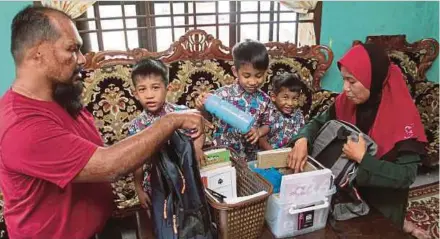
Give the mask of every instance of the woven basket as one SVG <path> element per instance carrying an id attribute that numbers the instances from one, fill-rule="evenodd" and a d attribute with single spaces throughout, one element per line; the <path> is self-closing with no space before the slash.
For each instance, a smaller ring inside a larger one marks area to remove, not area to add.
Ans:
<path id="1" fill-rule="evenodd" d="M 252 239 L 259 238 L 263 230 L 265 215 L 266 205 L 269 197 L 272 193 L 273 189 L 272 185 L 259 175 L 250 170 L 245 160 L 238 158 L 236 152 L 232 149 L 228 148 L 230 150 L 232 155 L 231 160 L 233 166 L 235 166 L 237 183 L 237 196 L 246 196 L 254 194 L 264 190 L 267 194 L 243 202 L 232 204 L 219 203 L 208 197 L 207 197 L 211 210 L 214 221 L 217 225 L 219 233 L 219 238 L 224 239 Z M 212 147 L 208 149 L 226 148 L 228 147 Z"/>

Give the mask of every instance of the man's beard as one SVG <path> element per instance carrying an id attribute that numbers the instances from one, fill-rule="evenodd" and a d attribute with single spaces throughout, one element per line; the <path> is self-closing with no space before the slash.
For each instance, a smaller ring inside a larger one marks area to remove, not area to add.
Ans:
<path id="1" fill-rule="evenodd" d="M 67 111 L 72 117 L 76 119 L 80 112 L 83 108 L 81 97 L 83 89 L 83 85 L 80 80 L 76 80 L 69 83 L 58 83 L 55 88 L 54 93 L 54 97 L 55 101 Z"/>

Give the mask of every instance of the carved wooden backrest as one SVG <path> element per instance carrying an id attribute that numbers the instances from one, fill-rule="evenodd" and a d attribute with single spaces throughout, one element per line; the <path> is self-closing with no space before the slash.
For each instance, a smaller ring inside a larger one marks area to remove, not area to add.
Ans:
<path id="1" fill-rule="evenodd" d="M 383 46 L 388 52 L 390 57 L 406 74 L 410 74 L 414 79 L 414 81 L 422 81 L 426 79 L 426 72 L 431 66 L 433 62 L 437 57 L 439 53 L 439 44 L 437 40 L 430 38 L 423 39 L 409 44 L 406 39 L 406 35 L 381 35 L 379 36 L 367 36 L 365 43 L 374 43 Z M 361 43 L 361 41 L 355 40 L 352 45 Z M 435 78 L 430 80 L 436 80 Z"/>
<path id="2" fill-rule="evenodd" d="M 151 52 L 145 49 L 135 49 L 128 51 L 108 51 L 86 54 L 86 76 L 84 80 L 85 91 L 82 95 L 87 108 L 92 112 L 97 120 L 97 124 L 107 144 L 111 144 L 126 137 L 128 123 L 141 111 L 141 107 L 135 100 L 131 91 L 131 82 L 130 75 L 132 66 L 142 58 L 149 57 L 160 59 L 169 66 L 170 84 L 168 88 L 167 100 L 174 103 L 187 105 L 194 108 L 194 100 L 202 92 L 211 91 L 225 85 L 233 83 L 235 79 L 232 73 L 232 60 L 231 49 L 223 44 L 205 31 L 196 29 L 189 31 L 178 40 L 171 45 L 169 49 L 161 52 Z M 270 81 L 273 76 L 287 71 L 298 73 L 307 87 L 299 98 L 297 104 L 307 116 L 312 100 L 311 94 L 313 91 L 320 90 L 320 82 L 321 78 L 330 66 L 333 59 L 333 53 L 328 47 L 319 45 L 298 47 L 290 43 L 271 42 L 266 44 L 270 57 L 270 66 L 267 79 L 262 88 L 267 93 L 271 88 Z"/>

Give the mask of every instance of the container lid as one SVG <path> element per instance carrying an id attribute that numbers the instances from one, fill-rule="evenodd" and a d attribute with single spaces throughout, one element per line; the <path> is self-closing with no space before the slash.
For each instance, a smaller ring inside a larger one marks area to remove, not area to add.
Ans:
<path id="1" fill-rule="evenodd" d="M 332 174 L 331 170 L 325 168 L 325 169 L 316 170 L 312 171 L 293 174 L 283 176 L 282 178 L 280 190 L 280 200 L 282 203 L 299 204 L 303 204 L 311 202 L 315 202 L 324 199 L 329 193 L 329 191 L 332 187 Z"/>

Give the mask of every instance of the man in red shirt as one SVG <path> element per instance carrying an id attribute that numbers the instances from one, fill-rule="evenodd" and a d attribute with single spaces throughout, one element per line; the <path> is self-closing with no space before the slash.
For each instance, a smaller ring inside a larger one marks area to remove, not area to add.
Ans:
<path id="1" fill-rule="evenodd" d="M 187 129 L 195 133 L 191 136 L 196 138 L 201 135 L 203 124 L 201 115 L 193 112 L 172 113 L 160 119 L 149 128 L 138 134 L 105 148 L 94 125 L 92 116 L 84 109 L 80 102 L 82 86 L 79 80 L 79 72 L 86 60 L 80 51 L 82 41 L 73 21 L 64 13 L 50 8 L 30 6 L 19 12 L 12 22 L 12 41 L 11 50 L 16 66 L 16 78 L 12 86 L 0 100 L 0 186 L 5 198 L 4 213 L 10 238 L 63 239 L 88 239 L 101 230 L 111 214 L 113 197 L 109 182 L 138 168 L 143 164 L 145 159 L 150 158 L 176 129 Z"/>

